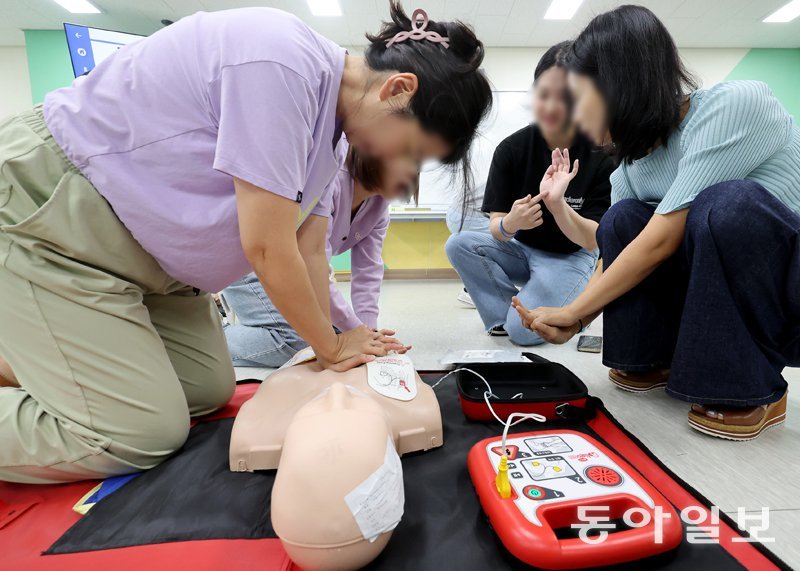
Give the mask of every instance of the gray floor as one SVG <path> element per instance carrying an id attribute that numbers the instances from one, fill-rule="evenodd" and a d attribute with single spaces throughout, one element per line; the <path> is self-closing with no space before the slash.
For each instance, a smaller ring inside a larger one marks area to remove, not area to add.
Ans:
<path id="1" fill-rule="evenodd" d="M 671 399 L 662 392 L 637 395 L 617 390 L 607 379 L 607 369 L 602 365 L 600 355 L 576 352 L 576 340 L 561 346 L 538 346 L 534 351 L 549 359 L 564 364 L 585 381 L 591 394 L 601 398 L 616 418 L 643 441 L 666 465 L 735 519 L 739 507 L 752 512 L 767 506 L 770 510 L 770 527 L 760 536 L 776 538 L 767 546 L 791 566 L 800 568 L 800 547 L 793 532 L 800 528 L 800 434 L 800 392 L 791 394 L 786 424 L 763 433 L 756 441 L 744 443 L 728 442 L 705 436 L 690 429 L 685 421 L 689 404 Z M 440 357 L 451 350 L 501 348 L 513 348 L 508 339 L 488 337 L 484 334 L 477 312 L 455 301 L 461 285 L 454 281 L 397 281 L 385 281 L 382 292 L 380 326 L 396 329 L 399 338 L 414 347 L 411 354 L 416 367 L 421 370 L 440 369 Z M 800 381 L 800 369 L 787 369 L 784 374 L 790 383 Z M 240 378 L 264 375 L 269 372 L 243 369 L 238 371 Z M 594 322 L 586 334 L 602 335 L 602 322 Z M 345 293 L 349 284 L 340 284 Z"/>

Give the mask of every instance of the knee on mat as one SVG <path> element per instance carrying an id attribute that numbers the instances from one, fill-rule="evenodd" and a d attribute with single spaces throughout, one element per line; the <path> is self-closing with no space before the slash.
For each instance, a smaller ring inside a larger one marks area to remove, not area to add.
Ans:
<path id="1" fill-rule="evenodd" d="M 189 404 L 189 411 L 192 416 L 197 416 L 213 412 L 225 406 L 233 396 L 236 385 L 235 372 L 231 361 L 221 363 L 218 367 L 209 368 L 206 378 L 200 382 L 200 389 Z"/>
<path id="2" fill-rule="evenodd" d="M 115 438 L 115 442 L 109 448 L 115 455 L 141 469 L 149 469 L 158 465 L 181 448 L 187 440 L 190 428 L 190 421 L 188 410 L 179 411 L 164 411 L 155 419 L 141 420 L 135 427 L 131 426 L 130 431 L 136 437 L 126 438 Z"/>

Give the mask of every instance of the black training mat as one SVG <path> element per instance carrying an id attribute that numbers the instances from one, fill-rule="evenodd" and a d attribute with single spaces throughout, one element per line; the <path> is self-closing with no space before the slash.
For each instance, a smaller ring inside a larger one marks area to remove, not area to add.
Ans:
<path id="1" fill-rule="evenodd" d="M 263 473 L 234 473 L 229 470 L 228 451 L 233 418 L 197 423 L 191 430 L 188 440 L 180 452 L 159 466 L 142 474 L 99 502 L 79 521 L 68 530 L 45 554 L 61 554 L 140 545 L 202 539 L 255 539 L 276 537 L 271 524 L 269 507 L 275 472 Z"/>
<path id="2" fill-rule="evenodd" d="M 445 445 L 437 450 L 402 457 L 406 501 L 404 517 L 383 553 L 366 570 L 407 571 L 532 569 L 506 553 L 491 529 L 483 513 L 467 469 L 467 454 L 474 444 L 482 439 L 500 436 L 503 427 L 497 422 L 487 423 L 469 421 L 464 416 L 459 405 L 454 381 L 451 377 L 436 388 L 443 416 Z M 729 571 L 744 568 L 718 544 L 693 545 L 684 542 L 675 552 L 613 568 L 620 569 Z M 588 434 L 608 445 L 601 437 L 582 422 L 559 421 L 546 423 L 528 422 L 513 427 L 511 433 L 553 427 L 577 430 Z M 431 384 L 441 376 L 424 375 L 422 379 Z"/>
<path id="3" fill-rule="evenodd" d="M 270 525 L 269 506 L 274 472 L 250 474 L 228 472 L 228 448 L 232 419 L 199 423 L 192 430 L 189 440 L 181 452 L 160 466 L 140 476 L 100 502 L 51 547 L 47 553 L 65 553 L 198 539 L 239 539 L 276 537 Z M 406 504 L 404 517 L 385 550 L 367 569 L 421 571 L 530 569 L 506 554 L 484 517 L 468 473 L 466 462 L 468 452 L 475 443 L 484 438 L 500 436 L 500 424 L 468 421 L 462 414 L 454 381 L 448 378 L 437 389 L 444 425 L 445 446 L 432 451 L 405 456 L 403 460 Z M 721 546 L 716 544 L 692 545 L 685 541 L 675 552 L 614 568 L 620 569 L 729 571 L 745 568 Z M 551 427 L 566 428 L 584 432 L 609 445 L 581 420 L 544 423 L 523 423 L 514 428 L 515 432 Z M 425 374 L 422 379 L 432 384 L 441 374 Z M 591 400 L 597 406 L 603 407 L 595 398 Z"/>

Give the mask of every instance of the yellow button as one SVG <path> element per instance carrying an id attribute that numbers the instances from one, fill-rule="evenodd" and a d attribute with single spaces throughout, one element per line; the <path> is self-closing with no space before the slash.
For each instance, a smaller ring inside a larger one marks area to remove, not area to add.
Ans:
<path id="1" fill-rule="evenodd" d="M 532 465 L 534 466 L 538 466 L 540 465 L 539 462 L 533 462 Z"/>
<path id="2" fill-rule="evenodd" d="M 554 467 L 554 471 L 556 472 L 560 472 L 561 470 L 561 468 L 559 467 Z"/>

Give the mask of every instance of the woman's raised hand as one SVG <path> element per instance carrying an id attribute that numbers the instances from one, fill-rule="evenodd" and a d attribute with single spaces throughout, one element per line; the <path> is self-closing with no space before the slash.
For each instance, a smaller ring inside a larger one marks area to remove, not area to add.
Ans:
<path id="1" fill-rule="evenodd" d="M 561 150 L 557 148 L 552 151 L 552 164 L 548 168 L 540 184 L 540 197 L 547 203 L 557 202 L 563 199 L 569 184 L 577 175 L 579 168 L 579 161 L 576 159 L 571 169 L 570 166 L 569 149 Z"/>

